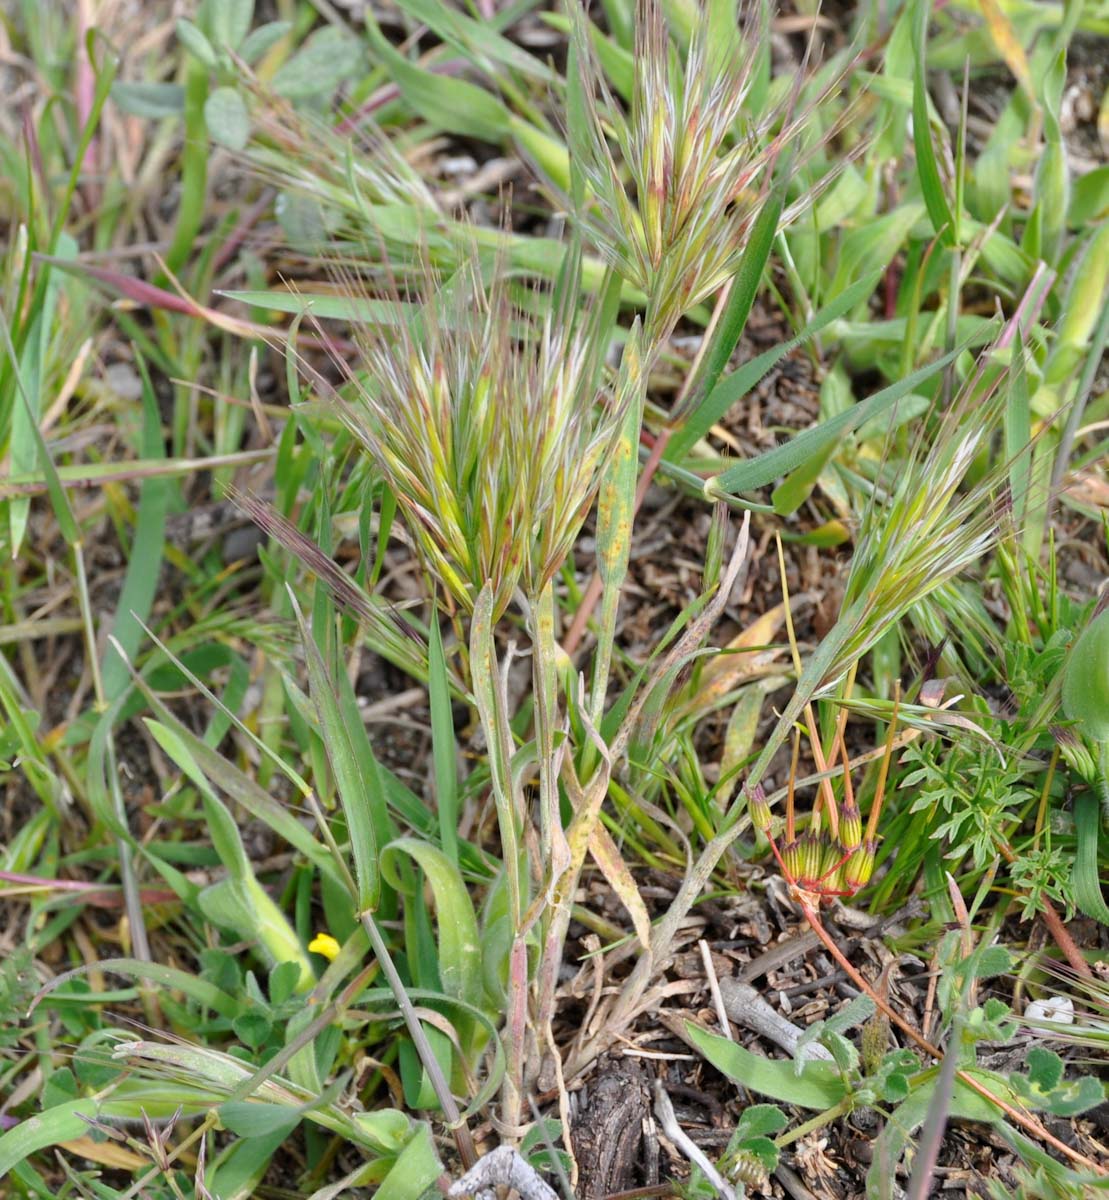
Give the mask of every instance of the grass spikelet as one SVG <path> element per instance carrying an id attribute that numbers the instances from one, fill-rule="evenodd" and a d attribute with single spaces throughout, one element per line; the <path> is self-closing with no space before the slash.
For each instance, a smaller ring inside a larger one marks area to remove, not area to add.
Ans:
<path id="1" fill-rule="evenodd" d="M 746 109 L 755 77 L 756 49 L 766 39 L 765 16 L 752 14 L 733 54 L 714 49 L 708 16 L 699 14 L 682 64 L 672 46 L 658 0 L 639 0 L 636 13 L 635 78 L 628 114 L 615 102 L 592 50 L 582 13 L 575 8 L 574 46 L 583 79 L 586 119 L 582 130 L 571 129 L 571 148 L 593 200 L 580 215 L 588 235 L 628 282 L 649 296 L 645 324 L 649 345 L 665 340 L 682 314 L 719 289 L 735 274 L 751 227 L 761 207 L 775 160 L 806 126 L 813 106 L 795 120 L 777 110 L 755 117 Z M 811 199 L 810 195 L 782 214 L 781 225 L 788 224 Z"/>
<path id="2" fill-rule="evenodd" d="M 539 317 L 531 317 L 498 263 L 487 282 L 476 250 L 448 283 L 429 270 L 419 297 L 420 319 L 407 325 L 363 327 L 357 338 L 362 370 L 348 372 L 356 396 L 343 409 L 344 421 L 386 475 L 428 567 L 465 611 L 472 611 L 476 596 L 488 582 L 494 590 L 494 618 L 504 610 L 517 587 L 536 597 L 565 559 L 595 498 L 601 468 L 619 432 L 622 412 L 603 379 L 603 348 L 591 309 L 544 302 Z M 577 296 L 576 280 L 565 294 Z"/>
<path id="3" fill-rule="evenodd" d="M 966 487 L 972 466 L 1001 423 L 1004 400 L 995 386 L 983 396 L 981 371 L 968 382 L 943 417 L 926 453 L 915 453 L 898 466 L 896 476 L 881 480 L 865 513 L 846 586 L 839 627 L 833 639 L 837 651 L 824 673 L 821 691 L 833 686 L 876 642 L 887 629 L 938 588 L 984 559 L 999 536 L 998 501 L 1004 486 L 1004 471 L 997 469 Z"/>

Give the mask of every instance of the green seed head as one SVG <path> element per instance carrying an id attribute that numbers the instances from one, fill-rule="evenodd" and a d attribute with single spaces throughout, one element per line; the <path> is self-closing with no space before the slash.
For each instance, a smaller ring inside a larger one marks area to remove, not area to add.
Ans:
<path id="1" fill-rule="evenodd" d="M 531 598 L 537 595 L 562 565 L 595 499 L 638 381 L 633 336 L 618 380 L 600 368 L 608 332 L 591 308 L 548 302 L 538 318 L 521 307 L 506 272 L 498 269 L 489 281 L 477 246 L 447 282 L 430 267 L 413 300 L 419 317 L 395 326 L 380 324 L 359 329 L 360 371 L 347 374 L 355 397 L 339 409 L 347 425 L 387 479 L 423 559 L 463 609 L 469 611 L 485 586 L 494 592 L 494 617 L 501 615 L 518 586 Z M 568 284 L 567 293 L 577 296 L 580 279 Z"/>
<path id="2" fill-rule="evenodd" d="M 843 806 L 840 815 L 839 831 L 844 851 L 854 850 L 860 843 L 862 838 L 862 824 L 860 811 L 857 805 L 852 801 Z"/>
<path id="3" fill-rule="evenodd" d="M 802 875 L 802 843 L 799 838 L 786 844 L 781 853 L 782 861 L 786 873 L 794 880 L 799 880 Z"/>
<path id="4" fill-rule="evenodd" d="M 832 890 L 838 890 L 837 882 L 841 874 L 841 866 L 845 858 L 846 848 L 837 842 L 831 840 L 824 848 L 821 865 L 820 876 L 822 887 Z"/>
<path id="5" fill-rule="evenodd" d="M 852 893 L 860 889 L 868 883 L 873 873 L 877 848 L 877 841 L 869 841 L 863 845 L 857 847 L 842 868 L 842 880 L 844 889 Z"/>
<path id="6" fill-rule="evenodd" d="M 1051 732 L 1059 748 L 1062 757 L 1068 766 L 1081 780 L 1092 786 L 1096 783 L 1099 773 L 1093 755 L 1083 739 L 1071 729 L 1052 725 Z"/>
<path id="7" fill-rule="evenodd" d="M 781 112 L 765 112 L 752 119 L 746 111 L 757 76 L 758 48 L 769 32 L 761 20 L 732 45 L 725 46 L 698 4 L 691 7 L 694 26 L 683 54 L 677 54 L 668 30 L 668 7 L 657 0 L 644 0 L 636 6 L 635 73 L 629 110 L 612 96 L 604 71 L 599 64 L 588 25 L 575 6 L 574 41 L 587 117 L 573 139 L 571 151 L 593 203 L 574 214 L 625 280 L 648 295 L 646 323 L 652 345 L 665 341 L 684 312 L 716 291 L 735 274 L 782 148 L 808 134 L 816 138 L 818 99 L 780 122 Z M 812 204 L 812 189 L 778 215 L 782 228 Z"/>
<path id="8" fill-rule="evenodd" d="M 811 888 L 816 886 L 820 879 L 828 840 L 820 835 L 809 832 L 803 835 L 799 840 L 801 848 L 801 871 L 796 877 L 796 881 L 800 886 Z"/>
<path id="9" fill-rule="evenodd" d="M 769 831 L 771 824 L 771 811 L 766 799 L 765 791 L 761 784 L 756 784 L 753 789 L 746 789 L 748 798 L 748 808 L 752 824 L 757 831 L 764 833 Z"/>

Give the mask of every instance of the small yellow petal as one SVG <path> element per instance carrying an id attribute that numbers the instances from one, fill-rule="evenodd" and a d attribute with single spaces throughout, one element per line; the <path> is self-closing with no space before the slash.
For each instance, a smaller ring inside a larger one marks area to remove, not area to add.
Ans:
<path id="1" fill-rule="evenodd" d="M 328 933 L 318 933 L 308 946 L 310 952 L 317 953 L 325 957 L 329 960 L 334 960 L 340 952 L 340 943 Z"/>

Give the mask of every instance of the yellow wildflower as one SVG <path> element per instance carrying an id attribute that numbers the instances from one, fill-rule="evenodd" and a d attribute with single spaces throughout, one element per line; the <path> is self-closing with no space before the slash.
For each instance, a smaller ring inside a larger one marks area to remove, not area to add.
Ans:
<path id="1" fill-rule="evenodd" d="M 314 939 L 309 943 L 308 948 L 309 952 L 317 953 L 332 961 L 337 957 L 340 951 L 340 944 L 334 937 L 326 933 L 317 933 Z"/>

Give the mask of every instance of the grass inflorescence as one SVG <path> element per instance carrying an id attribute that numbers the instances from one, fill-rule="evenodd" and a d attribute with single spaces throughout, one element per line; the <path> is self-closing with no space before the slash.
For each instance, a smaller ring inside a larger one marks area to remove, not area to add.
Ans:
<path id="1" fill-rule="evenodd" d="M 541 10 L 403 0 L 395 10 L 243 0 L 144 6 L 142 30 L 115 0 L 82 0 L 68 25 L 49 6 L 17 5 L 2 21 L 11 104 L 0 120 L 0 208 L 9 231 L 0 265 L 0 759 L 5 787 L 0 854 L 0 1188 L 14 1196 L 376 1195 L 411 1200 L 462 1186 L 586 1192 L 596 1173 L 579 1098 L 628 1050 L 648 1066 L 666 1179 L 688 1197 L 802 1184 L 819 1194 L 928 1195 L 945 1163 L 967 1170 L 956 1123 L 987 1123 L 1012 1154 L 981 1153 L 1008 1194 L 1079 1196 L 1105 1184 L 1091 1111 L 1105 1092 L 1078 1053 L 1103 1055 L 1107 763 L 1105 457 L 1109 183 L 1092 150 L 1105 133 L 1075 98 L 1097 70 L 1068 68 L 1107 29 L 1091 6 L 1017 13 L 994 4 L 858 6 L 843 19 L 734 1 L 608 0 Z M 690 1136 L 667 1091 L 710 1098 L 728 1146 Z M 797 1029 L 775 997 L 816 991 L 813 1021 Z M 841 1003 L 796 924 L 858 994 Z M 733 965 L 766 995 L 728 1008 Z M 873 953 L 844 950 L 848 920 Z"/>

